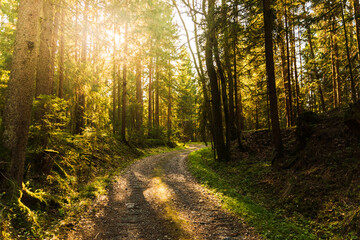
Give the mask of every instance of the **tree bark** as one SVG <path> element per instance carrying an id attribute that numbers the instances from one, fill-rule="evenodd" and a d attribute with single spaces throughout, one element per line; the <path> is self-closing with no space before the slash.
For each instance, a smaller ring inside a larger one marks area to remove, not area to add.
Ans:
<path id="1" fill-rule="evenodd" d="M 343 25 L 344 33 L 346 48 L 347 57 L 349 70 L 350 77 L 351 91 L 351 97 L 353 102 L 356 102 L 357 98 L 356 90 L 355 85 L 355 80 L 353 74 L 351 59 L 349 46 L 347 34 L 347 30 L 344 15 L 344 9 L 343 2 L 341 2 L 341 7 L 342 21 Z"/>
<path id="2" fill-rule="evenodd" d="M 28 139 L 28 134 L 31 117 L 32 102 L 35 92 L 36 70 L 37 65 L 38 49 L 39 45 L 38 40 L 41 6 L 42 0 L 22 0 L 19 5 L 17 26 L 10 79 L 8 84 L 6 101 L 3 118 L 3 140 L 4 144 L 9 150 L 11 154 L 11 162 L 9 172 L 9 178 L 17 184 L 17 188 L 21 188 L 21 184 L 23 180 L 24 167 L 25 163 L 26 147 Z"/>
<path id="3" fill-rule="evenodd" d="M 125 27 L 124 44 L 125 44 L 124 49 L 124 59 L 123 74 L 122 93 L 122 116 L 121 129 L 121 133 L 122 141 L 126 142 L 126 119 L 127 99 L 127 64 L 128 44 L 128 22 L 125 23 Z M 127 6 L 127 1 L 126 3 L 126 8 Z"/>
<path id="4" fill-rule="evenodd" d="M 227 73 L 228 91 L 228 115 L 229 117 L 228 122 L 229 126 L 228 127 L 230 132 L 229 135 L 229 139 L 227 139 L 227 141 L 232 140 L 236 140 L 237 138 L 237 132 L 235 124 L 234 102 L 234 80 L 232 70 L 231 60 L 230 53 L 230 41 L 229 43 L 230 33 L 228 29 L 229 28 L 225 28 L 224 33 L 224 42 L 225 40 L 224 47 L 225 68 Z M 226 5 L 226 1 L 222 0 L 223 14 L 223 19 L 225 22 L 227 18 Z"/>
<path id="5" fill-rule="evenodd" d="M 35 96 L 37 97 L 42 94 L 51 95 L 52 91 L 52 85 L 50 76 L 51 72 L 51 57 L 52 59 L 51 53 L 52 41 L 53 27 L 54 7 L 51 0 L 43 0 L 43 14 L 44 14 L 41 25 L 40 43 L 38 63 L 36 79 L 36 91 Z"/>
<path id="6" fill-rule="evenodd" d="M 149 74 L 148 92 L 148 137 L 152 137 L 152 117 L 152 82 L 152 69 L 153 61 L 152 57 L 150 57 Z"/>
<path id="7" fill-rule="evenodd" d="M 63 98 L 63 92 L 64 74 L 64 58 L 65 52 L 64 54 L 65 44 L 65 9 L 62 9 L 61 12 L 61 17 L 60 22 L 61 27 L 60 32 L 61 33 L 59 51 L 59 77 L 58 96 L 59 98 Z"/>
<path id="8" fill-rule="evenodd" d="M 50 62 L 50 78 L 49 80 L 51 85 L 50 87 L 52 95 L 54 92 L 54 84 L 55 64 L 55 59 L 58 46 L 57 45 L 58 38 L 59 26 L 61 15 L 61 10 L 59 6 L 56 6 L 54 10 L 55 13 L 53 25 L 53 31 L 52 36 Z M 56 94 L 56 89 L 55 92 Z"/>
<path id="9" fill-rule="evenodd" d="M 354 8 L 355 21 L 356 27 L 356 33 L 358 49 L 358 59 L 360 59 L 360 7 L 359 0 L 353 0 Z"/>
<path id="10" fill-rule="evenodd" d="M 214 143 L 217 155 L 220 161 L 229 161 L 229 153 L 225 145 L 224 138 L 222 130 L 223 128 L 221 108 L 220 91 L 219 93 L 217 74 L 214 66 L 213 57 L 213 49 L 215 45 L 216 40 L 215 35 L 215 23 L 214 19 L 215 13 L 215 0 L 208 0 L 208 12 L 206 16 L 207 24 L 206 40 L 205 49 L 205 57 L 209 80 L 210 80 L 210 84 L 212 100 L 212 120 L 213 124 L 212 128 L 214 136 Z"/>
<path id="11" fill-rule="evenodd" d="M 290 43 L 289 36 L 289 32 L 287 8 L 286 0 L 285 1 L 284 9 L 285 23 L 285 28 L 286 48 L 286 61 L 287 67 L 286 65 L 287 71 L 287 76 L 286 74 L 287 80 L 286 78 L 287 85 L 287 89 L 284 90 L 288 92 L 287 94 L 288 98 L 288 112 L 289 122 L 290 126 L 293 126 L 294 123 L 293 118 L 293 109 L 292 90 L 291 77 L 290 52 L 289 41 Z"/>
<path id="12" fill-rule="evenodd" d="M 142 125 L 143 121 L 143 99 L 142 80 L 142 70 L 140 56 L 136 64 L 136 98 L 137 102 L 136 121 L 136 129 L 138 133 L 138 134 L 142 135 L 141 130 Z"/>
<path id="13" fill-rule="evenodd" d="M 154 114 L 154 125 L 156 133 L 156 138 L 159 138 L 159 132 L 160 122 L 159 118 L 160 114 L 159 107 L 160 102 L 159 101 L 159 80 L 160 76 L 159 69 L 159 58 L 157 55 L 156 59 L 155 68 L 155 91 L 154 95 L 155 97 L 154 102 L 155 105 L 154 110 L 155 110 Z"/>
<path id="14" fill-rule="evenodd" d="M 85 127 L 85 108 L 86 100 L 84 91 L 84 87 L 85 81 L 81 78 L 81 82 L 78 82 L 77 91 L 77 98 L 75 106 L 75 134 L 82 134 Z M 81 63 L 85 66 L 87 59 L 87 48 L 88 26 L 88 12 L 89 4 L 87 0 L 85 0 L 85 5 L 83 13 L 84 23 L 82 38 L 81 59 Z"/>
<path id="15" fill-rule="evenodd" d="M 218 43 L 215 37 L 214 50 L 215 61 L 217 66 L 218 72 L 217 70 L 219 77 L 220 75 L 221 93 L 223 106 L 223 110 L 225 119 L 225 127 L 226 143 L 225 141 L 226 147 L 226 151 L 229 151 L 230 147 L 231 137 L 230 138 L 231 132 L 230 122 L 229 113 L 229 109 L 227 93 L 227 82 L 225 77 L 223 68 L 220 59 L 218 47 Z"/>
<path id="16" fill-rule="evenodd" d="M 113 68 L 112 73 L 113 77 L 112 80 L 113 80 L 112 84 L 113 90 L 112 89 L 113 107 L 113 134 L 116 135 L 118 130 L 117 127 L 118 127 L 117 104 L 117 77 L 116 70 L 117 72 L 116 65 L 116 24 L 114 24 L 113 29 L 114 33 L 113 44 Z"/>
<path id="17" fill-rule="evenodd" d="M 271 0 L 263 0 L 263 6 L 265 38 L 265 48 L 266 64 L 267 82 L 267 86 L 269 95 L 270 107 L 271 122 L 272 126 L 273 143 L 278 156 L 281 156 L 283 152 L 283 148 L 281 135 L 279 122 L 278 115 L 277 96 L 276 92 L 275 75 L 273 53 L 273 38 L 272 34 L 273 30 L 273 13 L 271 7 Z M 273 165 L 278 165 L 278 158 L 274 158 Z"/>

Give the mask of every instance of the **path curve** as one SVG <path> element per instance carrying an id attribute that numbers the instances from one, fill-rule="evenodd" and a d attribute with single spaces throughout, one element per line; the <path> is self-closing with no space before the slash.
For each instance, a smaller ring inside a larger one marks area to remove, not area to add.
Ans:
<path id="1" fill-rule="evenodd" d="M 193 145 L 188 149 L 151 156 L 143 159 L 130 166 L 122 175 L 118 176 L 110 188 L 108 194 L 99 201 L 93 213 L 83 217 L 73 231 L 68 234 L 68 239 L 108 239 L 131 240 L 208 239 L 214 240 L 219 239 L 223 240 L 248 239 L 260 239 L 253 231 L 242 223 L 235 217 L 221 208 L 218 199 L 196 182 L 186 169 L 186 158 L 190 152 L 199 149 L 200 145 Z"/>

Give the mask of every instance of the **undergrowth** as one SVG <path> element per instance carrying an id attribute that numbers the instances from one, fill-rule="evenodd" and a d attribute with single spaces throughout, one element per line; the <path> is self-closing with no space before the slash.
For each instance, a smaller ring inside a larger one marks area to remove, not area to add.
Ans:
<path id="1" fill-rule="evenodd" d="M 52 239 L 62 235 L 74 226 L 84 212 L 88 210 L 97 197 L 107 193 L 107 188 L 111 183 L 114 176 L 118 174 L 125 168 L 141 157 L 174 150 L 175 149 L 164 146 L 140 149 L 122 143 L 113 137 L 103 133 L 88 131 L 82 136 L 61 136 L 61 140 L 54 146 L 56 154 L 51 156 L 54 161 L 50 174 L 42 174 L 41 165 L 37 162 L 43 158 L 45 153 L 37 148 L 28 148 L 26 182 L 19 193 L 17 200 L 10 203 L 5 197 L 5 193 L 0 193 L 0 239 Z"/>
<path id="2" fill-rule="evenodd" d="M 189 169 L 197 178 L 205 186 L 221 198 L 224 207 L 233 212 L 254 228 L 266 239 L 358 239 L 360 209 L 357 204 L 359 197 L 358 187 L 354 190 L 355 177 L 347 184 L 339 177 L 348 176 L 340 173 L 345 171 L 342 165 L 337 165 L 338 178 L 328 176 L 331 168 L 323 165 L 297 172 L 286 170 L 276 170 L 271 167 L 271 159 L 260 152 L 252 151 L 243 153 L 234 160 L 227 163 L 215 161 L 212 150 L 208 148 L 189 154 Z M 259 139 L 264 140 L 263 132 L 259 135 Z M 344 158 L 340 163 L 346 164 Z M 355 159 L 351 162 L 356 163 Z M 319 174 L 320 169 L 323 173 Z"/>
<path id="3" fill-rule="evenodd" d="M 252 179 L 259 173 L 259 169 L 265 167 L 261 166 L 250 166 L 248 162 L 233 164 L 219 162 L 214 160 L 213 153 L 209 147 L 201 150 L 191 153 L 189 157 L 189 169 L 203 185 L 220 198 L 223 206 L 233 212 L 248 224 L 256 229 L 261 235 L 267 239 L 318 239 L 315 235 L 311 233 L 311 227 L 300 219 L 300 221 L 292 221 L 292 219 L 286 219 L 282 214 L 281 209 L 269 209 L 258 201 L 255 192 L 252 188 Z M 250 175 L 248 171 L 253 171 Z M 267 163 L 258 163 L 262 165 Z"/>

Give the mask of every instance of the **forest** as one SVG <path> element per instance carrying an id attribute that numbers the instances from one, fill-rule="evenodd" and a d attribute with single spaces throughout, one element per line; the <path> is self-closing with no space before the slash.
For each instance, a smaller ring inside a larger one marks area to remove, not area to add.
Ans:
<path id="1" fill-rule="evenodd" d="M 0 239 L 79 239 L 66 234 L 76 225 L 76 219 L 90 209 L 94 201 L 109 193 L 115 177 L 145 157 L 193 148 L 200 151 L 189 152 L 188 168 L 200 183 L 219 195 L 225 207 L 245 221 L 255 232 L 251 239 L 360 239 L 360 169 L 357 162 L 360 158 L 360 0 L 300 0 L 296 1 L 280 0 L 107 0 L 0 0 Z M 153 172 L 162 184 L 168 176 L 160 162 Z M 195 239 L 191 233 L 179 230 L 171 239 Z M 180 226 L 184 222 L 171 219 Z M 213 239 L 204 235 L 198 239 Z"/>

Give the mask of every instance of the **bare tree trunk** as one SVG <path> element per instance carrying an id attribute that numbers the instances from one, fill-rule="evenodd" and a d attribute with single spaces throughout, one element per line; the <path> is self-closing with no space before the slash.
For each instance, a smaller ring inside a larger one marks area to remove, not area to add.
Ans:
<path id="1" fill-rule="evenodd" d="M 41 24 L 40 45 L 38 63 L 36 79 L 36 91 L 35 96 L 37 97 L 42 94 L 50 95 L 52 92 L 52 83 L 50 82 L 51 66 L 51 57 L 52 59 L 51 53 L 52 41 L 53 27 L 54 7 L 51 0 L 43 0 L 43 13 L 44 15 Z"/>
<path id="2" fill-rule="evenodd" d="M 286 117 L 287 123 L 287 127 L 290 127 L 291 125 L 291 114 L 290 110 L 289 91 L 290 86 L 288 80 L 289 72 L 287 66 L 286 56 L 285 41 L 283 34 L 282 32 L 279 36 L 280 46 L 280 51 L 282 70 L 282 74 L 284 89 L 285 98 Z"/>
<path id="3" fill-rule="evenodd" d="M 86 102 L 84 90 L 84 86 L 85 82 L 84 79 L 80 79 L 82 80 L 78 83 L 77 90 L 77 99 L 75 107 L 75 134 L 82 134 L 85 127 L 85 106 Z M 85 65 L 87 60 L 87 51 L 88 19 L 88 12 L 89 4 L 87 0 L 85 0 L 85 7 L 83 12 L 84 24 L 83 32 L 82 37 L 81 60 L 81 64 Z"/>
<path id="4" fill-rule="evenodd" d="M 136 129 L 139 135 L 140 134 L 142 137 L 141 127 L 142 129 L 143 117 L 143 99 L 142 80 L 142 72 L 141 59 L 140 61 L 141 57 L 140 55 L 136 65 L 136 96 L 137 102 L 136 121 Z"/>
<path id="5" fill-rule="evenodd" d="M 61 12 L 61 18 L 60 22 L 61 27 L 60 31 L 61 35 L 60 39 L 59 60 L 59 77 L 58 96 L 59 98 L 63 98 L 63 92 L 64 74 L 64 58 L 65 52 L 64 54 L 65 44 L 65 9 L 62 9 Z"/>
<path id="6" fill-rule="evenodd" d="M 286 80 L 287 84 L 287 88 L 284 90 L 288 92 L 287 94 L 288 98 L 288 113 L 290 126 L 293 126 L 294 122 L 293 121 L 293 107 L 292 94 L 291 73 L 290 60 L 289 33 L 288 18 L 287 11 L 287 7 L 286 0 L 285 1 L 284 9 L 285 23 L 285 28 L 286 48 L 286 54 L 287 74 L 287 78 Z"/>
<path id="7" fill-rule="evenodd" d="M 152 137 L 152 117 L 152 82 L 152 70 L 153 60 L 151 56 L 150 61 L 149 70 L 149 74 L 148 93 L 148 133 L 149 137 Z"/>
<path id="8" fill-rule="evenodd" d="M 338 105 L 337 92 L 337 75 L 336 68 L 335 55 L 334 50 L 335 52 L 334 45 L 334 23 L 332 23 L 332 28 L 330 32 L 330 36 L 331 54 L 332 72 L 333 98 L 333 106 L 335 109 Z"/>
<path id="9" fill-rule="evenodd" d="M 237 132 L 235 124 L 234 102 L 234 82 L 231 62 L 229 50 L 230 52 L 230 45 L 229 40 L 230 36 L 229 31 L 226 27 L 224 33 L 225 39 L 224 37 L 225 42 L 224 47 L 225 68 L 227 73 L 228 87 L 228 96 L 229 94 L 228 103 L 228 117 L 229 139 L 226 140 L 230 143 L 230 140 L 236 140 L 237 138 Z M 227 16 L 226 9 L 226 4 L 225 0 L 222 0 L 223 13 L 223 17 L 225 20 Z"/>
<path id="10" fill-rule="evenodd" d="M 55 60 L 57 48 L 58 35 L 59 29 L 59 23 L 61 15 L 61 10 L 59 6 L 56 6 L 55 11 L 54 21 L 53 26 L 53 30 L 51 46 L 50 71 L 50 79 L 49 79 L 51 86 L 50 85 L 51 93 L 52 95 L 54 92 L 54 84 L 55 64 Z"/>
<path id="11" fill-rule="evenodd" d="M 208 0 L 208 12 L 206 16 L 207 24 L 206 40 L 205 49 L 205 56 L 207 69 L 210 82 L 211 93 L 212 99 L 212 116 L 214 140 L 215 147 L 218 158 L 221 161 L 228 161 L 230 157 L 225 144 L 222 130 L 223 128 L 221 109 L 221 105 L 220 94 L 218 86 L 217 74 L 214 66 L 213 59 L 213 49 L 216 43 L 215 30 L 215 23 L 214 19 L 215 13 L 215 0 Z"/>
<path id="12" fill-rule="evenodd" d="M 214 49 L 213 47 L 214 51 L 215 61 L 217 66 L 218 72 L 219 77 L 220 75 L 221 93 L 225 120 L 225 124 L 226 146 L 226 151 L 229 151 L 230 147 L 231 137 L 230 138 L 231 132 L 230 121 L 229 114 L 229 110 L 227 92 L 227 82 L 225 77 L 223 68 L 220 59 L 218 47 L 218 43 L 215 37 Z"/>
<path id="13" fill-rule="evenodd" d="M 172 129 L 172 123 L 171 119 L 172 115 L 172 86 L 171 81 L 168 86 L 168 105 L 167 122 L 167 135 L 169 143 L 171 141 Z"/>
<path id="14" fill-rule="evenodd" d="M 297 63 L 296 54 L 296 39 L 294 31 L 295 31 L 294 27 L 293 26 L 291 33 L 291 46 L 293 58 L 294 73 L 295 79 L 294 78 L 295 84 L 295 89 L 296 107 L 296 113 L 298 117 L 300 114 L 300 91 L 298 75 Z"/>
<path id="15" fill-rule="evenodd" d="M 353 0 L 354 8 L 355 19 L 356 27 L 356 33 L 358 49 L 358 54 L 360 54 L 360 7 L 359 0 Z M 360 59 L 360 56 L 359 57 Z"/>
<path id="16" fill-rule="evenodd" d="M 234 81 L 235 97 L 236 119 L 238 144 L 239 148 L 242 148 L 241 133 L 241 132 L 244 128 L 243 123 L 242 98 L 240 85 L 239 87 L 238 85 L 237 70 L 237 48 L 238 38 L 237 34 L 238 14 L 238 1 L 236 0 L 234 3 L 234 16 L 233 37 L 232 35 L 233 41 L 233 51 L 234 57 L 233 55 L 234 75 Z"/>
<path id="17" fill-rule="evenodd" d="M 124 44 L 125 44 L 124 49 L 124 60 L 123 75 L 122 94 L 122 112 L 121 133 L 122 141 L 126 142 L 126 119 L 127 99 L 127 64 L 128 44 L 128 22 L 125 23 L 125 27 Z M 126 2 L 126 8 L 127 6 L 127 0 Z"/>
<path id="18" fill-rule="evenodd" d="M 155 104 L 154 111 L 155 109 L 154 116 L 154 125 L 156 133 L 156 138 L 159 138 L 159 131 L 160 123 L 159 118 L 160 114 L 159 109 L 159 75 L 160 77 L 159 68 L 159 58 L 157 55 L 156 59 L 155 72 L 155 90 L 154 97 L 155 95 L 154 104 Z"/>
<path id="19" fill-rule="evenodd" d="M 347 57 L 349 70 L 350 77 L 351 91 L 351 97 L 353 102 L 356 102 L 357 98 L 356 93 L 355 82 L 353 74 L 351 59 L 349 46 L 347 34 L 347 30 L 344 17 L 344 9 L 343 2 L 341 2 L 341 9 L 343 26 L 344 30 L 344 34 L 345 40 Z"/>
<path id="20" fill-rule="evenodd" d="M 113 134 L 115 135 L 117 132 L 118 121 L 117 110 L 117 77 L 116 70 L 117 72 L 116 65 L 116 25 L 115 22 L 113 28 L 114 33 L 113 44 L 113 81 L 112 85 L 113 89 L 112 91 L 113 103 Z"/>
<path id="21" fill-rule="evenodd" d="M 273 53 L 273 38 L 272 34 L 273 30 L 273 13 L 271 7 L 271 0 L 263 0 L 264 21 L 265 39 L 265 46 L 266 64 L 267 82 L 267 86 L 269 95 L 270 107 L 271 122 L 272 126 L 273 143 L 278 156 L 281 156 L 283 152 L 283 148 L 279 122 L 278 116 L 277 97 L 276 93 L 275 76 L 274 64 Z M 278 165 L 278 158 L 274 158 L 273 165 Z"/>
<path id="22" fill-rule="evenodd" d="M 17 26 L 10 79 L 8 85 L 5 108 L 3 118 L 3 140 L 4 144 L 9 150 L 11 154 L 11 163 L 9 171 L 9 178 L 15 182 L 17 188 L 21 188 L 23 180 L 24 167 L 25 163 L 26 147 L 28 139 L 28 134 L 31 117 L 32 102 L 35 91 L 36 71 L 39 44 L 38 39 L 40 15 L 42 4 L 42 0 L 22 0 L 19 5 Z"/>

